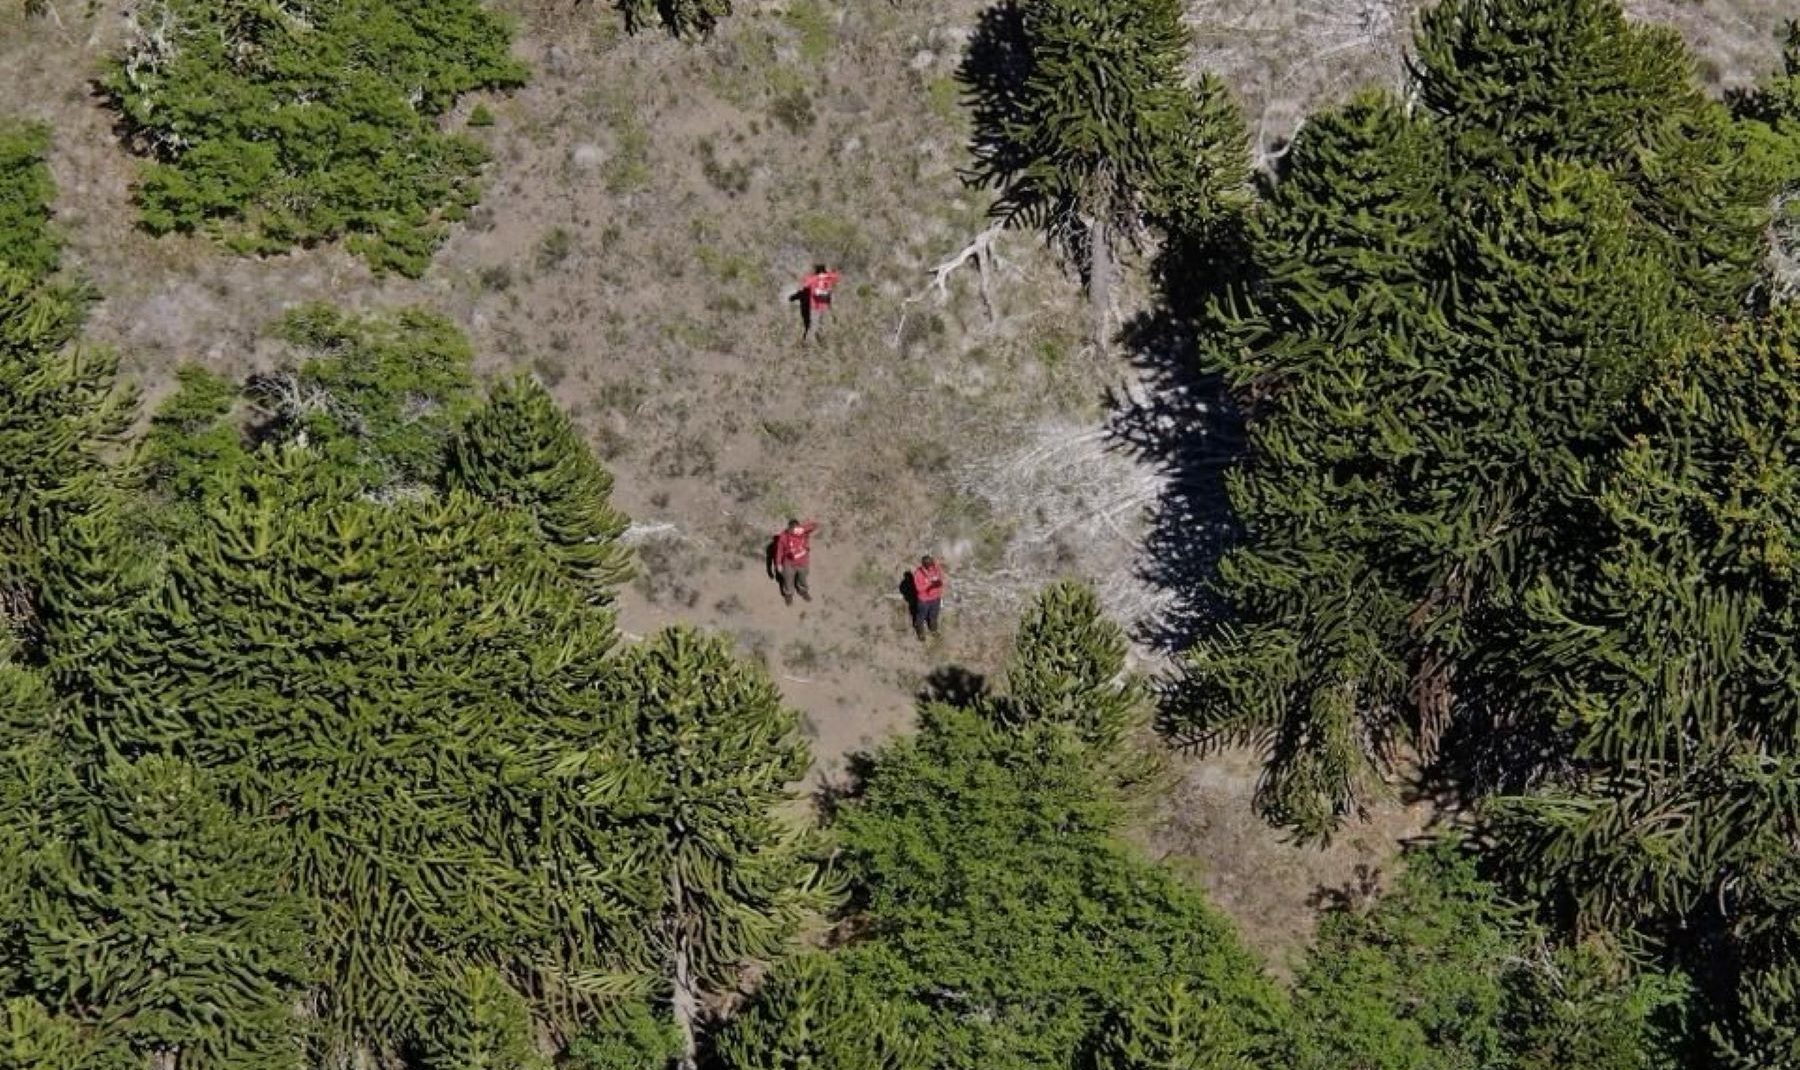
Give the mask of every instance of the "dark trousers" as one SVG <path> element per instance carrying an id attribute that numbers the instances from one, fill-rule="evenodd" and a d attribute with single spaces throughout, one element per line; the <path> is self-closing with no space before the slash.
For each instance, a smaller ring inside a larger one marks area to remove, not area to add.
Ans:
<path id="1" fill-rule="evenodd" d="M 803 599 L 810 601 L 810 594 L 807 580 L 809 567 L 789 564 L 780 567 L 776 572 L 784 600 L 791 603 L 794 594 L 798 593 Z"/>
<path id="2" fill-rule="evenodd" d="M 928 630 L 932 634 L 937 634 L 941 602 L 940 598 L 928 601 L 914 601 L 912 613 L 913 627 L 920 638 L 924 638 Z"/>

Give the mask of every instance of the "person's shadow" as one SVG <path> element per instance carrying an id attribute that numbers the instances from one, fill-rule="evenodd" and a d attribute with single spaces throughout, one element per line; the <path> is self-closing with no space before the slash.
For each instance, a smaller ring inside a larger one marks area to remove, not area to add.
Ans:
<path id="1" fill-rule="evenodd" d="M 808 291 L 803 285 L 790 296 L 789 301 L 797 304 L 800 321 L 802 328 L 802 339 L 811 335 L 813 316 L 811 302 L 808 298 Z"/>
<path id="2" fill-rule="evenodd" d="M 916 612 L 918 604 L 918 594 L 912 569 L 907 569 L 903 575 L 897 587 L 908 609 L 909 616 Z"/>
<path id="3" fill-rule="evenodd" d="M 780 538 L 779 534 L 771 535 L 765 547 L 765 571 L 769 580 L 773 581 L 778 579 L 776 563 L 776 559 Z"/>

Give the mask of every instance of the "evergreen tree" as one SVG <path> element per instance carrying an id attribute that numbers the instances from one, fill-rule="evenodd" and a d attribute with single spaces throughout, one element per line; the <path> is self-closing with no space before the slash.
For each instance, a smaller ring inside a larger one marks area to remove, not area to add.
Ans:
<path id="1" fill-rule="evenodd" d="M 1413 51 L 1420 99 L 1447 135 L 1462 169 L 1478 172 L 1550 157 L 1593 165 L 1619 177 L 1631 192 L 1633 210 L 1681 282 L 1676 299 L 1719 316 L 1738 310 L 1754 279 L 1774 176 L 1744 165 L 1727 111 L 1695 85 L 1692 59 L 1673 29 L 1628 23 L 1618 0 L 1453 0 L 1423 13 Z"/>
<path id="2" fill-rule="evenodd" d="M 226 477 L 247 459 L 242 430 L 226 419 L 239 395 L 237 389 L 225 379 L 197 365 L 185 365 L 177 369 L 178 389 L 152 414 L 149 429 L 139 445 L 136 467 L 152 494 L 161 500 L 171 515 L 168 524 L 178 528 L 195 522 L 197 509 L 211 483 Z"/>
<path id="3" fill-rule="evenodd" d="M 631 854 L 619 841 L 619 823 L 581 777 L 560 769 L 568 752 L 602 748 L 615 729 L 596 692 L 615 633 L 608 613 L 589 606 L 557 579 L 559 568 L 525 517 L 459 493 L 383 503 L 361 494 L 356 480 L 333 462 L 294 447 L 262 453 L 209 495 L 203 520 L 170 546 L 163 569 L 134 595 L 68 583 L 85 601 L 52 607 L 51 662 L 71 705 L 70 746 L 81 777 L 99 777 L 112 753 L 178 756 L 202 770 L 239 822 L 268 829 L 311 938 L 317 980 L 308 997 L 323 1059 L 390 1057 L 423 1043 L 451 1007 L 472 1039 L 443 1053 L 454 1062 L 510 1035 L 495 1019 L 526 1007 L 493 992 L 494 977 L 536 996 L 528 1009 L 552 1022 L 591 999 L 599 980 L 637 960 L 638 911 L 655 886 L 632 881 Z M 114 540 L 80 539 L 61 549 L 60 557 L 90 556 L 97 575 Z"/>
<path id="4" fill-rule="evenodd" d="M 1223 560 L 1219 580 L 1237 616 L 1196 647 L 1189 707 L 1170 718 L 1178 737 L 1258 739 L 1270 752 L 1258 802 L 1273 818 L 1321 836 L 1379 787 L 1390 758 L 1402 748 L 1444 762 L 1476 786 L 1524 782 L 1555 754 L 1548 725 L 1480 661 L 1550 554 L 1577 553 L 1592 533 L 1572 518 L 1587 458 L 1605 451 L 1630 414 L 1628 402 L 1669 356 L 1747 298 L 1767 191 L 1760 176 L 1739 172 L 1724 114 L 1690 85 L 1686 62 L 1666 34 L 1626 26 L 1612 0 L 1449 0 L 1421 22 L 1418 67 L 1426 115 L 1411 118 L 1391 100 L 1366 95 L 1300 132 L 1281 180 L 1251 226 L 1247 282 L 1199 314 L 1205 361 L 1231 385 L 1247 417 L 1248 451 L 1228 490 L 1245 538 Z"/>
<path id="5" fill-rule="evenodd" d="M 835 1070 L 911 1070 L 922 1065 L 915 1045 L 892 1008 L 853 979 L 833 957 L 811 953 L 784 964 L 747 1009 L 732 1019 L 716 1038 L 716 1061 L 723 1070 L 784 1070 L 795 1067 L 829 1067 Z"/>
<path id="6" fill-rule="evenodd" d="M 303 1029 L 294 1007 L 307 971 L 297 902 L 287 894 L 283 863 L 266 828 L 244 822 L 218 799 L 205 778 L 180 758 L 152 757 L 107 761 L 94 784 L 71 799 L 82 816 L 69 844 L 43 844 L 23 919 L 21 943 L 31 988 L 58 1000 L 72 1018 L 93 1016 L 89 1023 L 109 1044 L 136 1053 L 142 1065 L 249 1070 L 297 1070 L 301 1065 Z"/>
<path id="7" fill-rule="evenodd" d="M 673 1017 L 683 1036 L 682 1067 L 692 1070 L 698 1053 L 698 1026 L 704 994 L 732 984 L 740 966 L 777 957 L 806 915 L 830 901 L 809 835 L 783 812 L 796 798 L 791 786 L 806 773 L 811 757 L 797 734 L 798 720 L 763 673 L 734 659 L 725 641 L 675 627 L 622 654 L 603 687 L 604 708 L 621 718 L 630 747 L 622 760 L 598 753 L 588 760 L 620 770 L 621 806 L 627 806 L 649 865 L 660 875 L 663 889 L 658 937 L 662 979 L 671 987 Z"/>
<path id="8" fill-rule="evenodd" d="M 1122 628 L 1104 616 L 1098 597 L 1090 586 L 1065 580 L 1042 591 L 1020 623 L 1006 677 L 1007 698 L 1002 705 L 1002 715 L 1014 724 L 1063 724 L 1102 754 L 1112 754 L 1129 730 L 1143 721 L 1148 699 L 1141 680 L 1126 670 L 1128 645 Z"/>
<path id="9" fill-rule="evenodd" d="M 1093 301 L 1097 342 L 1105 344 L 1117 249 L 1136 241 L 1147 221 L 1197 227 L 1204 220 L 1231 212 L 1247 185 L 1247 139 L 1240 116 L 1222 82 L 1209 76 L 1191 85 L 1185 73 L 1188 37 L 1179 0 L 1023 0 L 1017 7 L 1024 64 L 1014 84 L 986 86 L 981 72 L 971 76 L 977 96 L 976 178 L 1003 188 L 1000 210 L 1010 219 L 1039 227 L 1077 254 Z"/>
<path id="10" fill-rule="evenodd" d="M 441 129 L 441 118 L 466 92 L 519 86 L 526 71 L 510 53 L 511 29 L 477 0 L 306 0 L 305 4 L 251 0 L 163 0 L 132 23 L 126 43 L 103 80 L 135 148 L 152 158 L 135 190 L 145 226 L 154 232 L 209 232 L 240 253 L 264 254 L 341 238 L 376 269 L 420 276 L 451 223 L 464 217 L 480 195 L 479 176 L 488 154 L 475 140 Z"/>
<path id="11" fill-rule="evenodd" d="M 1095 767 L 1095 752 L 1060 726 L 1006 727 L 975 710 L 933 704 L 923 708 L 919 735 L 888 744 L 873 756 L 860 796 L 842 808 L 836 826 L 860 911 L 850 929 L 859 939 L 839 955 L 861 1002 L 891 1005 L 929 1067 L 1017 1068 L 1076 1065 L 1106 1029 L 1109 1008 L 1131 1007 L 1157 986 L 1180 980 L 1224 1008 L 1260 1054 L 1273 1055 L 1283 1007 L 1277 994 L 1201 895 L 1133 854 L 1113 836 L 1123 814 L 1117 790 Z"/>
<path id="12" fill-rule="evenodd" d="M 1596 537 L 1598 551 L 1548 562 L 1519 619 L 1490 655 L 1492 671 L 1515 680 L 1521 700 L 1553 717 L 1567 759 L 1545 784 L 1495 806 L 1494 825 L 1526 886 L 1593 926 L 1676 928 L 1717 985 L 1738 987 L 1745 1014 L 1765 1020 L 1783 988 L 1783 949 L 1790 949 L 1800 876 L 1791 863 L 1795 797 L 1800 791 L 1800 668 L 1795 563 L 1800 560 L 1800 472 L 1792 428 L 1800 405 L 1800 311 L 1784 305 L 1674 359 L 1637 402 L 1639 434 L 1587 464 L 1585 511 L 1574 519 Z"/>
<path id="13" fill-rule="evenodd" d="M 1617 1070 L 1674 1070 L 1682 1064 L 1681 1010 L 1689 994 L 1680 978 L 1634 972 L 1590 948 L 1550 949 L 1543 934 L 1490 883 L 1479 879 L 1470 860 L 1446 842 L 1409 860 L 1396 884 L 1367 907 L 1328 915 L 1296 981 L 1293 1044 L 1288 1065 L 1300 1070 L 1354 1066 L 1377 1070 L 1540 1070 L 1584 1066 Z"/>
<path id="14" fill-rule="evenodd" d="M 1096 1070 L 1259 1070 L 1262 1045 L 1235 1010 L 1185 980 L 1176 980 L 1153 985 L 1116 1015 L 1103 1034 L 1091 1063 Z"/>
<path id="15" fill-rule="evenodd" d="M 435 1018 L 421 1045 L 427 1066 L 444 1070 L 550 1070 L 550 1062 L 539 1052 L 530 1010 L 524 996 L 490 966 L 468 968 L 460 984 L 448 988 Z"/>
<path id="16" fill-rule="evenodd" d="M 100 453 L 129 423 L 134 398 L 114 384 L 115 359 L 106 353 L 81 349 L 71 344 L 82 317 L 77 296 L 0 265 L 0 634 L 31 631 L 45 565 L 45 542 L 74 516 L 103 499 L 113 478 Z"/>
<path id="17" fill-rule="evenodd" d="M 49 1013 L 36 1001 L 26 997 L 8 998 L 0 1009 L 0 1070 L 67 1070 L 83 1066 L 94 1050 L 92 1043 L 76 1023 Z"/>
<path id="18" fill-rule="evenodd" d="M 680 1031 L 668 1017 L 665 1008 L 653 1008 L 644 999 L 629 997 L 611 1002 L 585 1032 L 571 1044 L 560 1065 L 570 1070 L 666 1070 L 682 1054 L 683 1042 Z"/>
<path id="19" fill-rule="evenodd" d="M 59 244 L 49 226 L 50 203 L 55 191 L 44 159 L 50 140 L 45 128 L 0 120 L 0 265 L 8 266 L 30 278 L 42 278 L 55 270 L 59 257 Z"/>
<path id="20" fill-rule="evenodd" d="M 628 520 L 609 504 L 613 478 L 581 438 L 569 418 L 539 384 L 522 378 L 498 386 L 485 404 L 466 421 L 452 444 L 446 473 L 449 484 L 498 504 L 522 508 L 533 516 L 545 541 L 562 561 L 569 576 L 594 602 L 610 602 L 612 591 L 630 576 L 629 552 L 618 542 Z"/>

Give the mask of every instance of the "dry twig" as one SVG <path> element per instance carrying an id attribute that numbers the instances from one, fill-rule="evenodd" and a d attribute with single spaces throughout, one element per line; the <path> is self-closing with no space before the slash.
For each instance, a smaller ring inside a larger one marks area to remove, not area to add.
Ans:
<path id="1" fill-rule="evenodd" d="M 990 322 L 994 319 L 996 314 L 991 291 L 991 274 L 1002 262 L 993 248 L 995 240 L 1004 229 L 1004 224 L 997 222 L 979 234 L 954 256 L 931 269 L 933 281 L 919 293 L 903 301 L 900 319 L 891 344 L 900 346 L 910 307 L 936 291 L 940 305 L 948 300 L 948 281 L 951 275 L 974 259 L 978 273 L 981 297 Z"/>

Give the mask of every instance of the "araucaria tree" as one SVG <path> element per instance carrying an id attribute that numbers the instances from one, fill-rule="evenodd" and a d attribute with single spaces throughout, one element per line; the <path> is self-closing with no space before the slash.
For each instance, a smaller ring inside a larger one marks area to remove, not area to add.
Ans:
<path id="1" fill-rule="evenodd" d="M 638 852 L 660 886 L 656 947 L 661 982 L 669 988 L 673 1017 L 683 1036 L 682 1068 L 691 1070 L 696 1063 L 703 996 L 732 984 L 739 968 L 780 955 L 805 915 L 828 904 L 830 892 L 806 826 L 789 811 L 795 796 L 791 787 L 808 769 L 810 753 L 798 734 L 797 714 L 784 706 L 766 674 L 735 659 L 725 641 L 676 627 L 622 654 L 603 688 L 606 709 L 619 720 L 627 741 L 624 752 L 592 751 L 585 760 L 596 772 L 614 778 L 615 803 L 639 838 Z"/>
<path id="2" fill-rule="evenodd" d="M 628 524 L 625 516 L 609 504 L 613 478 L 578 433 L 569 417 L 537 382 L 522 378 L 496 386 L 484 406 L 466 421 L 451 446 L 446 482 L 497 504 L 521 508 L 533 517 L 543 538 L 563 564 L 568 577 L 594 601 L 608 601 L 612 591 L 630 576 L 629 552 L 617 540 Z"/>
<path id="3" fill-rule="evenodd" d="M 1007 219 L 1041 228 L 1075 256 L 1087 280 L 1097 344 L 1105 345 L 1109 331 L 1116 253 L 1137 241 L 1150 221 L 1194 227 L 1211 214 L 1227 212 L 1244 192 L 1248 176 L 1247 143 L 1240 116 L 1222 82 L 1210 76 L 1192 84 L 1184 72 L 1188 39 L 1179 0 L 1020 0 L 989 13 L 988 25 L 1019 39 L 991 42 L 986 51 L 1017 49 L 1017 69 L 983 70 L 973 57 L 964 70 L 976 101 L 975 178 L 1002 188 L 998 209 Z"/>
<path id="4" fill-rule="evenodd" d="M 104 783 L 113 753 L 168 760 L 147 770 L 176 777 L 175 759 L 192 764 L 236 822 L 270 838 L 294 906 L 312 938 L 306 1024 L 323 1058 L 388 1058 L 430 1042 L 445 1053 L 443 1068 L 466 1066 L 471 1042 L 508 1042 L 530 1023 L 503 1028 L 493 1015 L 536 1013 L 555 1026 L 555 1009 L 581 1005 L 576 977 L 636 961 L 631 903 L 646 901 L 618 838 L 618 822 L 555 764 L 572 749 L 597 747 L 612 728 L 597 691 L 615 635 L 609 615 L 570 587 L 524 512 L 494 508 L 463 492 L 386 502 L 371 499 L 326 456 L 291 445 L 259 453 L 215 483 L 200 521 L 173 543 L 159 575 L 116 591 L 71 585 L 45 609 L 46 643 L 67 710 L 68 759 L 83 784 Z M 118 538 L 71 539 L 64 556 L 113 554 Z"/>
<path id="5" fill-rule="evenodd" d="M 31 634 L 50 541 L 73 517 L 102 503 L 114 478 L 101 453 L 129 424 L 135 397 L 115 384 L 116 359 L 104 351 L 82 348 L 74 343 L 84 315 L 83 294 L 48 277 L 58 260 L 58 240 L 49 225 L 48 202 L 53 189 L 42 157 L 48 140 L 40 130 L 0 127 L 0 657 L 8 640 Z"/>
<path id="6" fill-rule="evenodd" d="M 1388 758 L 1405 745 L 1432 758 L 1444 743 L 1480 777 L 1519 784 L 1548 753 L 1544 712 L 1516 703 L 1485 661 L 1500 621 L 1516 611 L 1549 556 L 1577 551 L 1594 532 L 1572 519 L 1568 504 L 1586 493 L 1580 462 L 1615 442 L 1634 396 L 1679 348 L 1740 309 L 1754 281 L 1774 178 L 1742 158 L 1728 114 L 1694 87 L 1680 43 L 1664 31 L 1629 25 L 1614 0 L 1448 0 L 1423 18 L 1417 47 L 1420 111 L 1377 93 L 1318 117 L 1299 134 L 1280 182 L 1250 224 L 1248 283 L 1201 313 L 1206 362 L 1232 386 L 1248 418 L 1249 453 L 1229 487 L 1245 537 L 1222 564 L 1222 587 L 1238 614 L 1192 656 L 1195 705 L 1185 713 L 1185 730 L 1270 741 L 1270 763 L 1260 802 L 1273 817 L 1310 833 L 1325 833 L 1375 785 Z"/>

